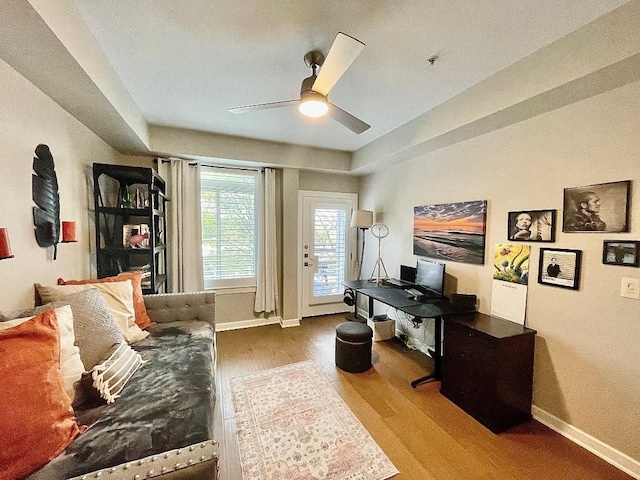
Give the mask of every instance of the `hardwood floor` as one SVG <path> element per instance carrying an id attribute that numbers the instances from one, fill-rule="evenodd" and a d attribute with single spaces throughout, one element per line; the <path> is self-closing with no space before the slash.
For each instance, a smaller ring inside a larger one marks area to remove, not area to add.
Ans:
<path id="1" fill-rule="evenodd" d="M 430 372 L 430 359 L 420 353 L 408 350 L 397 341 L 374 342 L 373 351 L 373 368 L 363 374 L 350 374 L 337 369 L 334 364 L 335 326 L 344 321 L 344 314 L 303 319 L 300 327 L 283 329 L 276 325 L 217 333 L 219 398 L 217 405 L 217 429 L 221 437 L 220 464 L 221 480 L 242 480 L 233 409 L 229 389 L 229 378 L 310 359 L 325 373 L 336 390 L 401 473 L 394 480 L 463 480 L 533 479 L 628 480 L 632 478 L 601 459 L 534 420 L 496 436 L 439 393 L 439 382 L 430 382 L 413 389 L 409 382 Z"/>

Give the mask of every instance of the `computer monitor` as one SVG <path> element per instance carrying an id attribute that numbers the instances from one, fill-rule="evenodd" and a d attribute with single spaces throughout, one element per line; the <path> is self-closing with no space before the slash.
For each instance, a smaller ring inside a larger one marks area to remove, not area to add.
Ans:
<path id="1" fill-rule="evenodd" d="M 420 286 L 437 293 L 444 295 L 445 264 L 429 260 L 422 258 L 418 258 L 417 262 L 416 279 L 416 285 Z"/>

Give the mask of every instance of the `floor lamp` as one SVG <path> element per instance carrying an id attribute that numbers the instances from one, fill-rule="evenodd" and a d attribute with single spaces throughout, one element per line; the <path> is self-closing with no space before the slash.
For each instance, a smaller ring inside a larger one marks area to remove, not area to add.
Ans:
<path id="1" fill-rule="evenodd" d="M 351 227 L 361 230 L 361 242 L 360 255 L 358 263 L 358 275 L 357 280 L 359 280 L 361 275 L 365 244 L 365 231 L 373 225 L 373 212 L 366 210 L 353 210 L 351 218 Z M 357 293 L 351 289 L 346 289 L 344 300 L 347 305 L 354 307 L 353 315 L 347 315 L 346 319 L 350 321 L 359 321 L 357 311 Z M 358 258 L 358 253 L 356 250 L 356 258 Z M 358 239 L 356 237 L 356 245 Z"/>

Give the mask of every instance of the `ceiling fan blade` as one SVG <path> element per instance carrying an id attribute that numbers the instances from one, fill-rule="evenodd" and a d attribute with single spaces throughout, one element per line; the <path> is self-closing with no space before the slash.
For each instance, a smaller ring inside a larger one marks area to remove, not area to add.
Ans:
<path id="1" fill-rule="evenodd" d="M 352 131 L 357 134 L 362 133 L 371 127 L 369 125 L 356 117 L 334 105 L 329 102 L 329 108 L 328 113 L 332 118 L 351 130 Z"/>
<path id="2" fill-rule="evenodd" d="M 299 103 L 299 100 L 290 100 L 286 101 L 258 104 L 232 108 L 231 108 L 226 111 L 236 114 L 243 113 L 251 111 L 256 111 L 260 110 L 277 108 L 295 105 Z"/>
<path id="3" fill-rule="evenodd" d="M 365 44 L 354 38 L 340 32 L 336 37 L 313 85 L 312 90 L 326 96 L 331 89 L 361 52 L 364 48 Z"/>

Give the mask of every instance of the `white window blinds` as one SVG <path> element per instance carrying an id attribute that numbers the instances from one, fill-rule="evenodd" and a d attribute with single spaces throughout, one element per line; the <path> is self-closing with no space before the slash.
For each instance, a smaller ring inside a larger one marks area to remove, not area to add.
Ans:
<path id="1" fill-rule="evenodd" d="M 203 167 L 201 171 L 201 196 L 203 260 L 205 287 L 236 286 L 255 284 L 256 268 L 256 245 L 257 241 L 256 228 L 256 208 L 257 172 L 211 167 Z"/>

